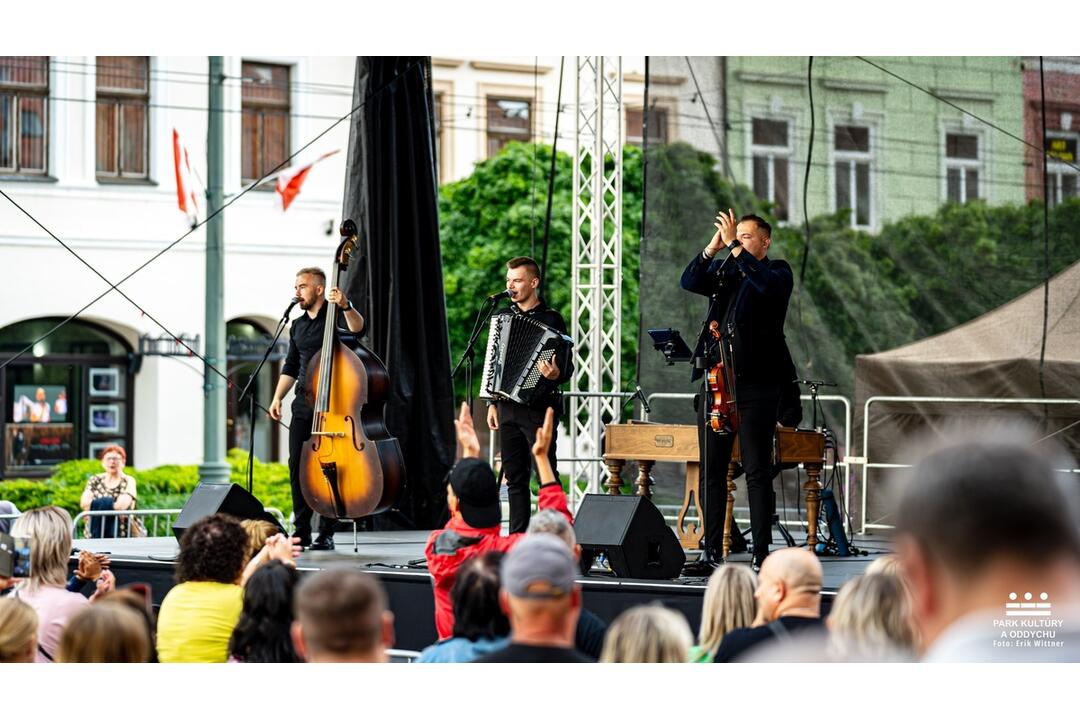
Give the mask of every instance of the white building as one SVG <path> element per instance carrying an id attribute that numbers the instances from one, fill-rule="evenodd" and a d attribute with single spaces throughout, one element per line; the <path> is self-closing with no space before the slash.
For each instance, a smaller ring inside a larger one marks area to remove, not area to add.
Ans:
<path id="1" fill-rule="evenodd" d="M 172 141 L 173 128 L 189 149 L 195 170 L 205 179 L 208 86 L 206 57 L 95 58 L 81 57 L 0 57 L 0 189 L 88 263 L 115 282 L 184 235 L 190 225 L 178 208 Z M 159 337 L 165 332 L 114 291 L 0 372 L 4 433 L 3 477 L 41 474 L 41 464 L 68 457 L 89 457 L 105 443 L 118 442 L 127 448 L 130 462 L 141 467 L 202 461 L 202 363 L 191 358 L 140 355 L 140 336 Z M 312 264 L 328 268 L 338 237 L 349 124 L 343 122 L 297 155 L 299 163 L 336 149 L 343 151 L 315 167 L 289 211 L 283 213 L 278 195 L 261 189 L 248 192 L 225 210 L 225 315 L 231 335 L 256 337 L 272 330 L 291 295 L 295 270 Z M 350 109 L 355 58 L 228 57 L 225 61 L 225 195 L 229 198 L 330 126 Z M 11 202 L 0 197 L 0 267 L 7 268 L 0 308 L 0 363 L 107 290 L 105 283 Z M 171 331 L 184 336 L 204 335 L 205 231 L 200 227 L 120 286 L 122 290 Z M 21 397 L 30 398 L 44 387 L 53 421 L 35 428 L 16 407 Z M 284 457 L 287 443 L 274 437 L 264 416 L 256 450 L 261 457 Z M 230 427 L 229 445 L 246 445 L 246 408 Z M 275 367 L 259 380 L 260 401 L 267 405 Z M 253 365 L 229 360 L 241 381 Z"/>

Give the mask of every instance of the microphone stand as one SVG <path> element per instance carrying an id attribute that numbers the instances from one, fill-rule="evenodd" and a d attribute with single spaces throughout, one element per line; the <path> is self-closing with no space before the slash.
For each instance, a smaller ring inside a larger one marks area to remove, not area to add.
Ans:
<path id="1" fill-rule="evenodd" d="M 276 344 L 289 321 L 289 315 L 295 303 L 290 303 L 283 316 L 279 321 L 273 338 L 262 358 L 237 398 L 237 407 L 245 397 L 249 397 L 250 426 L 249 431 L 249 453 L 247 469 L 247 491 L 252 495 L 253 478 L 254 436 L 257 418 L 256 412 L 256 399 L 254 393 L 250 393 L 255 379 L 268 359 Z"/>
<path id="2" fill-rule="evenodd" d="M 495 310 L 497 299 L 487 298 L 477 313 L 473 329 L 465 350 L 452 372 L 452 378 L 456 377 L 461 368 L 465 365 L 465 379 L 467 387 L 467 403 L 471 411 L 473 407 L 473 369 L 475 357 L 475 344 L 480 334 Z M 484 313 L 486 307 L 486 316 Z"/>

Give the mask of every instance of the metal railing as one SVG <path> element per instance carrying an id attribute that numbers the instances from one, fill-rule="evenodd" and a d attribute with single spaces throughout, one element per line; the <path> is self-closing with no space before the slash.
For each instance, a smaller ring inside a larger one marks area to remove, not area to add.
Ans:
<path id="1" fill-rule="evenodd" d="M 844 409 L 843 447 L 844 455 L 839 454 L 839 448 L 834 463 L 828 463 L 823 466 L 823 471 L 831 471 L 835 467 L 843 467 L 843 493 L 845 504 L 845 509 L 850 508 L 851 497 L 850 493 L 851 485 L 852 464 L 846 459 L 846 455 L 850 454 L 851 444 L 852 411 L 851 402 L 845 395 L 817 395 L 820 402 L 832 402 L 842 404 Z M 652 393 L 646 397 L 650 404 L 655 400 L 674 399 L 691 400 L 699 393 Z M 640 420 L 647 421 L 650 415 L 643 406 L 640 415 Z M 802 401 L 813 400 L 811 395 L 799 395 Z"/>
<path id="2" fill-rule="evenodd" d="M 896 526 L 867 522 L 868 470 L 872 468 L 887 469 L 895 469 L 910 468 L 911 464 L 897 463 L 875 463 L 870 461 L 869 453 L 870 435 L 870 408 L 873 403 L 885 403 L 914 404 L 919 403 L 1017 405 L 1033 404 L 1038 405 L 1080 405 L 1080 399 L 1054 398 L 1008 398 L 909 396 L 872 396 L 864 403 L 863 432 L 863 448 L 862 457 L 857 459 L 862 463 L 861 484 L 861 527 L 859 534 L 865 536 L 867 529 L 892 529 Z M 1080 469 L 1058 469 L 1059 472 L 1080 473 Z"/>
<path id="3" fill-rule="evenodd" d="M 179 515 L 182 509 L 176 508 L 167 509 L 116 510 L 83 511 L 77 514 L 73 519 L 72 537 L 77 539 L 80 526 L 84 520 L 95 517 L 105 518 L 114 517 L 113 533 L 116 537 L 120 518 L 134 516 L 140 518 L 153 518 L 153 526 L 146 526 L 146 537 L 168 537 L 172 531 L 172 521 L 164 522 L 164 532 L 158 532 L 160 518 L 171 518 Z M 265 511 L 271 514 L 284 528 L 288 529 L 285 518 L 280 509 L 266 506 Z"/>
<path id="4" fill-rule="evenodd" d="M 406 650 L 402 649 L 387 649 L 385 652 L 390 662 L 395 663 L 413 663 L 420 657 L 421 653 L 417 651 Z"/>

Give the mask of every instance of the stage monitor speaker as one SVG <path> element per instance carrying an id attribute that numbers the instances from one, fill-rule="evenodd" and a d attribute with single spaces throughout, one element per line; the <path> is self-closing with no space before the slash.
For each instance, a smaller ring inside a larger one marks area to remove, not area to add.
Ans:
<path id="1" fill-rule="evenodd" d="M 275 517 L 264 510 L 263 505 L 243 487 L 234 483 L 208 483 L 200 482 L 191 494 L 172 527 L 174 534 L 178 540 L 189 527 L 199 519 L 215 513 L 224 513 L 240 519 L 259 519 L 266 520 L 281 527 Z"/>
<path id="2" fill-rule="evenodd" d="M 679 576 L 685 561 L 685 554 L 674 532 L 666 523 L 659 509 L 648 499 L 638 496 L 616 496 L 589 494 L 584 497 L 574 522 L 575 533 L 583 552 L 583 568 L 592 563 L 592 558 L 599 553 L 605 553 L 610 569 L 619 577 L 646 579 L 671 579 Z"/>

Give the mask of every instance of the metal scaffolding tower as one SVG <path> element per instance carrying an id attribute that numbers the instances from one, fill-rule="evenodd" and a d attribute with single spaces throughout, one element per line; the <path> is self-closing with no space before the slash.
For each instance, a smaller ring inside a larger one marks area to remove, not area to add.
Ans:
<path id="1" fill-rule="evenodd" d="M 604 467 L 600 461 L 602 433 L 607 422 L 617 421 L 620 409 L 621 301 L 622 210 L 622 57 L 578 56 L 576 66 L 576 112 L 573 192 L 572 281 L 572 335 L 578 362 L 571 390 L 588 396 L 572 396 L 568 421 L 570 444 L 573 456 L 570 489 L 571 506 L 576 509 L 585 493 L 599 493 Z"/>

